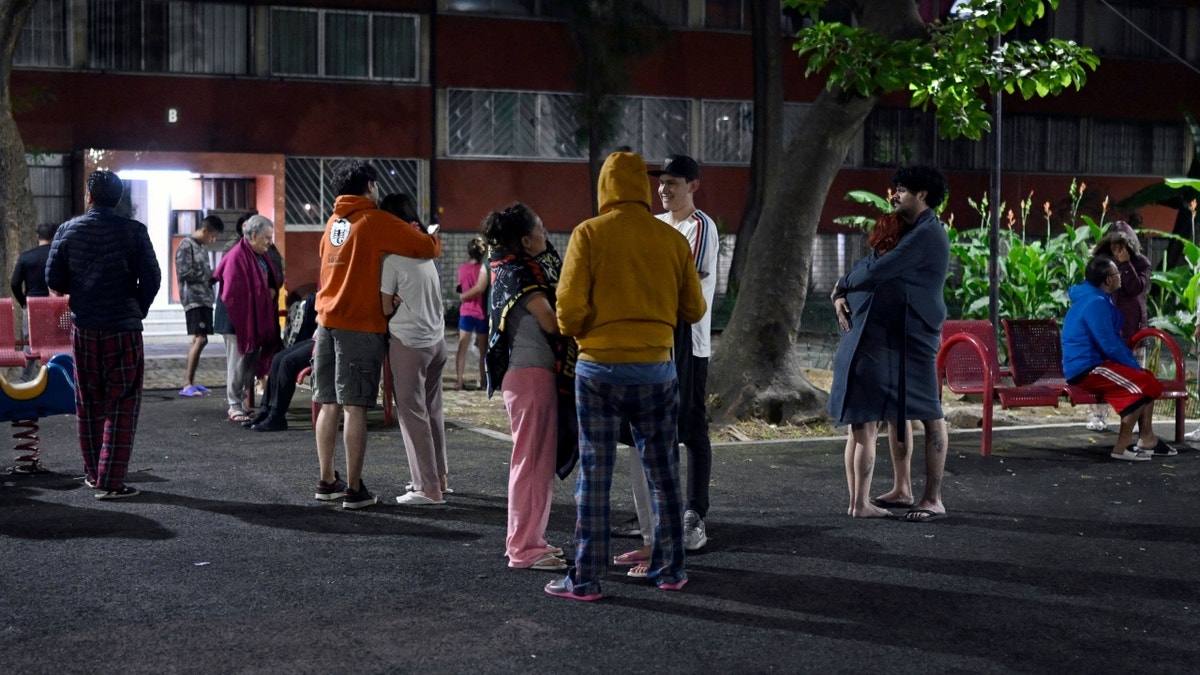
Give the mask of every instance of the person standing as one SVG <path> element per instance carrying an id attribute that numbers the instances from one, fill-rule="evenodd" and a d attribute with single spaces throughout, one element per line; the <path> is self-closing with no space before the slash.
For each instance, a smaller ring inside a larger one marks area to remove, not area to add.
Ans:
<path id="1" fill-rule="evenodd" d="M 205 247 L 212 245 L 224 230 L 224 223 L 217 215 L 209 215 L 202 220 L 201 227 L 180 243 L 175 254 L 175 266 L 180 302 L 184 306 L 187 331 L 193 338 L 188 352 L 184 385 L 178 395 L 186 397 L 201 396 L 208 393 L 208 388 L 194 383 L 200 356 L 208 341 L 208 336 L 213 333 L 213 314 L 214 294 L 212 284 L 212 270 Z"/>
<path id="2" fill-rule="evenodd" d="M 1151 286 L 1151 264 L 1148 258 L 1142 254 L 1138 237 L 1127 221 L 1119 220 L 1114 222 L 1092 251 L 1093 255 L 1102 255 L 1114 259 L 1121 273 L 1122 286 L 1111 297 L 1124 319 L 1121 330 L 1121 337 L 1128 343 L 1137 332 L 1148 326 L 1147 293 Z M 1107 407 L 1103 404 L 1093 404 L 1087 429 L 1102 431 L 1107 428 Z M 1135 351 L 1140 362 L 1144 362 L 1144 348 Z"/>
<path id="3" fill-rule="evenodd" d="M 412 490 L 397 497 L 396 502 L 402 506 L 424 506 L 444 504 L 448 477 L 442 390 L 442 376 L 447 357 L 444 335 L 445 321 L 440 279 L 433 260 L 389 255 L 384 258 L 380 286 L 381 309 L 388 317 L 388 350 L 395 401 L 410 470 Z M 413 200 L 408 194 L 394 193 L 383 198 L 379 207 L 404 221 L 403 227 L 413 227 L 424 233 L 425 229 L 419 222 Z"/>
<path id="4" fill-rule="evenodd" d="M 282 347 L 276 308 L 280 281 L 279 271 L 267 253 L 273 236 L 274 228 L 272 221 L 262 215 L 252 215 L 243 224 L 243 236 L 222 258 L 212 276 L 221 283 L 220 297 L 225 308 L 231 330 L 226 335 L 226 345 L 228 381 L 226 387 L 229 420 L 241 424 L 253 418 L 245 406 L 248 391 L 253 387 L 256 376 L 266 375 L 269 371 L 272 358 Z"/>
<path id="5" fill-rule="evenodd" d="M 487 348 L 488 320 L 484 311 L 488 281 L 487 267 L 482 263 L 485 255 L 484 244 L 479 238 L 473 238 L 468 246 L 468 261 L 459 266 L 457 274 L 458 286 L 461 302 L 459 312 L 459 335 L 456 356 L 456 390 L 463 390 L 465 385 L 466 360 L 473 340 L 479 354 L 479 385 L 481 389 L 485 387 L 486 377 L 484 357 Z"/>
<path id="6" fill-rule="evenodd" d="M 116 209 L 124 190 L 120 177 L 110 171 L 96 170 L 89 175 L 85 202 L 88 212 L 62 225 L 52 242 L 45 273 L 48 289 L 68 296 L 74 325 L 72 335 L 75 364 L 77 425 L 87 486 L 97 488 L 97 499 L 116 499 L 138 495 L 138 490 L 124 483 L 140 412 L 144 371 L 143 322 L 161 283 L 161 273 L 146 225 L 117 214 Z"/>
<path id="7" fill-rule="evenodd" d="M 848 423 L 888 420 L 901 433 L 909 419 L 920 419 L 924 425 L 926 480 L 923 496 L 903 517 L 907 522 L 930 522 L 946 516 L 941 492 L 948 438 L 941 406 L 936 361 L 942 325 L 946 315 L 943 292 L 949 265 L 949 243 L 945 228 L 933 210 L 942 203 L 947 189 L 944 176 L 935 168 L 923 165 L 898 168 L 893 177 L 892 208 L 909 230 L 885 256 L 874 250 L 837 283 L 833 296 L 836 316 L 843 331 L 852 331 L 850 293 L 887 293 L 887 305 L 897 309 L 891 324 L 896 335 L 881 353 L 879 345 L 863 340 L 862 327 L 842 339 L 850 341 L 845 350 L 846 359 L 870 361 L 879 390 L 854 389 L 855 377 L 835 378 L 830 393 L 830 411 L 841 411 L 840 417 Z M 904 503 L 912 498 L 910 445 L 905 438 L 891 446 L 895 482 L 892 490 L 876 498 L 877 502 Z M 856 366 L 846 365 L 840 371 L 852 374 Z"/>
<path id="8" fill-rule="evenodd" d="M 27 297 L 46 297 L 50 294 L 46 282 L 45 271 L 51 243 L 59 226 L 54 223 L 43 223 L 36 227 L 38 246 L 22 253 L 18 258 L 13 270 L 10 283 L 13 298 L 25 312 L 21 332 L 21 340 L 28 340 L 28 329 L 29 319 L 26 304 Z M 37 374 L 38 359 L 27 359 L 22 375 L 22 381 L 29 381 Z"/>
<path id="9" fill-rule="evenodd" d="M 519 203 L 485 216 L 482 229 L 492 251 L 489 263 L 494 279 L 489 310 L 491 315 L 488 354 L 489 396 L 497 388 L 502 390 L 513 440 L 508 483 L 506 551 L 509 567 L 552 571 L 567 569 L 561 548 L 550 546 L 545 539 L 553 493 L 559 431 L 559 406 L 556 367 L 555 341 L 561 340 L 554 310 L 554 281 L 561 266 L 557 255 L 548 244 L 546 230 L 540 218 L 528 206 Z"/>
<path id="10" fill-rule="evenodd" d="M 700 281 L 685 238 L 650 213 L 650 192 L 645 161 L 633 152 L 615 152 L 607 158 L 598 177 L 599 215 L 582 223 L 572 232 L 557 292 L 557 323 L 562 334 L 577 338 L 576 390 L 579 431 L 580 472 L 576 488 L 575 565 L 564 578 L 550 582 L 543 590 L 550 595 L 588 601 L 603 597 L 600 581 L 609 563 L 609 498 L 617 441 L 623 419 L 629 422 L 651 490 L 655 527 L 647 578 L 662 590 L 678 590 L 687 583 L 683 551 L 682 502 L 679 495 L 677 429 L 678 383 L 671 353 L 677 321 L 698 322 L 707 310 Z"/>
<path id="11" fill-rule="evenodd" d="M 699 550 L 708 542 L 704 520 L 708 513 L 712 455 L 706 408 L 708 367 L 711 354 L 711 319 L 717 281 L 719 237 L 715 222 L 695 206 L 694 196 L 700 185 L 700 166 L 689 155 L 675 154 L 664 159 L 660 169 L 648 171 L 649 175 L 658 178 L 658 194 L 665 212 L 656 217 L 673 227 L 687 239 L 707 307 L 702 318 L 691 325 L 691 356 L 679 374 L 681 405 L 679 425 L 679 441 L 686 447 L 688 459 L 687 486 L 687 504 L 684 516 L 684 546 L 687 551 Z"/>
<path id="12" fill-rule="evenodd" d="M 361 479 L 366 449 L 366 409 L 376 403 L 387 334 L 387 317 L 381 312 L 379 291 L 383 257 L 389 253 L 415 258 L 435 258 L 441 256 L 442 244 L 438 236 L 422 233 L 397 217 L 376 207 L 379 199 L 378 173 L 374 166 L 364 160 L 347 160 L 338 165 L 332 178 L 337 194 L 333 211 L 320 242 L 320 282 L 316 303 L 318 321 L 313 369 L 313 401 L 321 404 L 314 431 L 320 471 L 315 498 L 324 501 L 342 500 L 343 509 L 361 509 L 378 503 Z M 344 482 L 334 469 L 333 458 L 340 420 L 342 424 L 347 476 Z"/>
<path id="13" fill-rule="evenodd" d="M 876 453 L 876 445 L 880 423 L 895 417 L 887 412 L 889 400 L 878 394 L 892 387 L 893 372 L 903 352 L 903 291 L 898 284 L 885 284 L 848 291 L 835 287 L 831 299 L 836 305 L 838 298 L 845 298 L 851 313 L 834 359 L 834 389 L 838 394 L 829 398 L 829 412 L 836 424 L 850 427 L 844 454 L 844 463 L 850 499 L 847 514 L 853 517 L 892 517 L 889 506 L 913 507 L 911 496 L 900 502 L 882 502 L 870 496 Z M 868 244 L 876 255 L 882 256 L 895 247 L 906 232 L 906 224 L 894 213 L 887 213 L 877 221 L 868 238 Z M 889 425 L 889 444 L 901 443 L 899 428 L 894 422 Z M 911 425 L 904 425 L 903 440 L 911 444 Z M 869 259 L 863 257 L 855 265 L 866 265 Z M 907 456 L 909 448 L 894 451 Z"/>

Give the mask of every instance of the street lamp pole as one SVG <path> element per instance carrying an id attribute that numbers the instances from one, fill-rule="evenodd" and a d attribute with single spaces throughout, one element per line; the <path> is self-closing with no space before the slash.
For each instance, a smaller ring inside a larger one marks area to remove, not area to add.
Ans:
<path id="1" fill-rule="evenodd" d="M 1001 202 L 1002 132 L 1002 89 L 998 87 L 993 94 L 993 118 L 994 159 L 991 174 L 990 202 L 991 206 L 991 227 L 989 241 L 989 316 L 994 331 L 999 329 L 999 268 L 998 264 L 1000 252 Z M 999 29 L 994 39 L 994 53 L 998 59 L 1001 48 L 1001 34 Z M 1002 10 L 1002 0 L 997 0 L 997 14 Z"/>

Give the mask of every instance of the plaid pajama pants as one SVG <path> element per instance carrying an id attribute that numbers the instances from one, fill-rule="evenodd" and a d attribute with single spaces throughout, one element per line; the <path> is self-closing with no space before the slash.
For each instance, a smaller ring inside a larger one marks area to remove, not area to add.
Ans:
<path id="1" fill-rule="evenodd" d="M 143 337 L 141 331 L 112 331 L 77 328 L 73 329 L 73 345 L 75 361 L 77 428 L 86 476 L 95 482 L 99 490 L 114 490 L 123 487 L 140 411 L 144 371 Z"/>
<path id="2" fill-rule="evenodd" d="M 577 594 L 600 592 L 600 579 L 606 573 L 610 560 L 610 490 L 620 428 L 624 420 L 628 420 L 649 483 L 654 517 L 654 542 L 647 578 L 654 583 L 673 583 L 685 579 L 682 516 L 683 508 L 679 483 L 679 455 L 677 441 L 678 383 L 676 379 L 653 384 L 616 385 L 583 376 L 576 372 L 577 410 L 579 421 L 580 470 L 575 493 L 577 507 L 575 567 L 570 573 Z"/>

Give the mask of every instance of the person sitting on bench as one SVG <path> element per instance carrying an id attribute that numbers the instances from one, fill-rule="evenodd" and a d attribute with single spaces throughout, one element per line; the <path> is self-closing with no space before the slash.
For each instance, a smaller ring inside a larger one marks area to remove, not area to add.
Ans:
<path id="1" fill-rule="evenodd" d="M 1098 254 L 1088 262 L 1085 272 L 1085 282 L 1069 288 L 1071 306 L 1066 315 L 1061 336 L 1064 374 L 1069 384 L 1078 386 L 1099 396 L 1116 410 L 1121 420 L 1119 434 L 1111 454 L 1114 459 L 1133 461 L 1149 460 L 1154 456 L 1172 456 L 1178 453 L 1155 434 L 1152 428 L 1153 401 L 1162 394 L 1163 388 L 1154 374 L 1140 367 L 1130 348 L 1121 338 L 1121 329 L 1124 319 L 1109 295 L 1121 287 L 1121 275 L 1115 260 Z M 1132 432 L 1135 421 L 1138 426 L 1138 438 L 1135 446 Z"/>

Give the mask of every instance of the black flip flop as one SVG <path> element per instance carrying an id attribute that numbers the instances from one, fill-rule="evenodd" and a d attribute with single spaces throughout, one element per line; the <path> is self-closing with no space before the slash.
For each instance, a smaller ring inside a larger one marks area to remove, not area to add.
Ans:
<path id="1" fill-rule="evenodd" d="M 934 512 L 928 509 L 914 509 L 907 512 L 902 518 L 905 522 L 922 523 L 931 522 L 945 518 L 947 514 Z"/>
<path id="2" fill-rule="evenodd" d="M 1143 451 L 1152 453 L 1154 456 L 1161 457 L 1174 456 L 1178 454 L 1178 451 L 1170 446 L 1161 438 L 1159 438 L 1157 444 L 1152 448 L 1144 448 L 1138 445 L 1138 449 Z"/>

